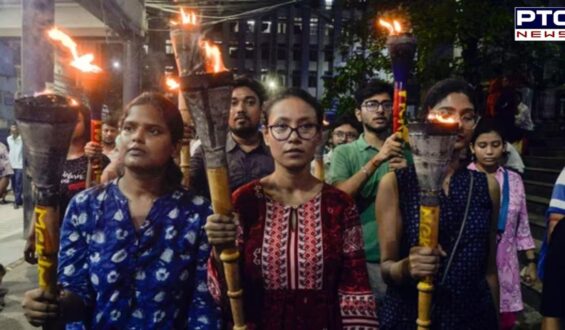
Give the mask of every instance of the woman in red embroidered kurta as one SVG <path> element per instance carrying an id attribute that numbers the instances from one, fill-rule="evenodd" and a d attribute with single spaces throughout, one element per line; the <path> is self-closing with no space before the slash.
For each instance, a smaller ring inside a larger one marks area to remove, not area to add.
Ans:
<path id="1" fill-rule="evenodd" d="M 309 165 L 320 137 L 322 110 L 313 97 L 301 90 L 287 90 L 272 100 L 266 108 L 268 125 L 264 133 L 265 141 L 270 147 L 275 163 L 275 172 L 267 177 L 252 182 L 237 190 L 233 196 L 235 210 L 239 217 L 238 244 L 242 252 L 242 275 L 244 286 L 244 301 L 246 322 L 251 329 L 377 329 L 376 305 L 368 282 L 359 217 L 354 203 L 348 195 L 315 179 L 310 173 Z M 211 244 L 221 243 L 228 237 L 235 238 L 235 230 L 231 219 L 215 215 L 209 218 L 206 228 Z M 219 287 L 224 292 L 223 279 L 218 274 L 215 262 L 211 262 L 209 270 L 213 295 L 219 298 Z"/>

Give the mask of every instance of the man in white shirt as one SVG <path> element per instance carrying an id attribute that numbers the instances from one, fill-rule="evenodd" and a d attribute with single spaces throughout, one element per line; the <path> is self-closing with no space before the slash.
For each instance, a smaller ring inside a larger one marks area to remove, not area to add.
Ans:
<path id="1" fill-rule="evenodd" d="M 9 160 L 12 168 L 14 172 L 11 179 L 12 189 L 15 197 L 14 206 L 15 209 L 19 208 L 23 202 L 22 198 L 23 176 L 23 146 L 22 139 L 20 135 L 16 124 L 12 123 L 10 127 L 10 131 L 11 135 L 7 139 L 9 150 Z"/>

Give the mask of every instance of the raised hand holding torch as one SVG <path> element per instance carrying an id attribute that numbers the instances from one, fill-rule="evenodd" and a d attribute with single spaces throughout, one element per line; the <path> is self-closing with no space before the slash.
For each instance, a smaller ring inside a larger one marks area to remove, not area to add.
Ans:
<path id="1" fill-rule="evenodd" d="M 200 31 L 196 26 L 189 29 L 172 30 L 171 36 L 179 73 L 181 90 L 195 125 L 198 136 L 201 140 L 206 162 L 206 169 L 214 213 L 228 216 L 232 214 L 231 193 L 229 189 L 227 163 L 225 149 L 228 131 L 228 118 L 230 109 L 233 75 L 224 67 L 219 48 L 208 41 L 201 40 Z M 240 286 L 239 253 L 234 242 L 221 249 L 220 256 L 223 264 L 234 325 L 234 329 L 246 329 L 243 308 L 243 291 Z M 196 15 L 188 14 L 195 19 Z M 187 14 L 181 10 L 183 16 Z"/>
<path id="2" fill-rule="evenodd" d="M 452 155 L 458 132 L 458 123 L 449 121 L 443 122 L 434 117 L 423 123 L 412 123 L 408 125 L 410 145 L 413 153 L 413 157 L 420 191 L 420 212 L 419 235 L 419 247 L 438 248 L 439 222 L 440 209 L 439 204 L 439 198 L 442 186 Z M 418 292 L 418 317 L 417 321 L 418 330 L 430 329 L 431 325 L 432 294 L 434 289 L 434 276 L 428 276 L 419 282 L 417 286 Z"/>
<path id="3" fill-rule="evenodd" d="M 43 94 L 38 96 L 21 98 L 15 101 L 15 115 L 25 148 L 24 152 L 27 166 L 30 172 L 35 190 L 34 198 L 36 205 L 34 211 L 36 217 L 35 232 L 35 252 L 38 258 L 38 278 L 40 287 L 52 295 L 57 295 L 57 256 L 59 245 L 59 212 L 65 212 L 59 209 L 59 190 L 63 167 L 77 120 L 78 112 L 74 107 L 76 102 L 68 98 L 53 94 Z"/>

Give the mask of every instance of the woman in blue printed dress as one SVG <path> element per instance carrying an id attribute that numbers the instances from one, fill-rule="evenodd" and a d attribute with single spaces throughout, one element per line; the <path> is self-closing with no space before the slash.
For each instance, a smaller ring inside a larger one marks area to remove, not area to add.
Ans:
<path id="1" fill-rule="evenodd" d="M 435 276 L 431 320 L 433 329 L 497 329 L 498 283 L 496 265 L 496 229 L 499 200 L 499 189 L 496 181 L 482 173 L 466 169 L 466 164 L 461 158 L 469 143 L 476 120 L 476 108 L 472 90 L 464 81 L 449 79 L 435 84 L 427 94 L 424 106 L 428 112 L 446 112 L 459 119 L 459 133 L 440 197 L 439 248 L 434 249 L 418 246 L 420 197 L 415 168 L 411 167 L 386 175 L 380 183 L 376 206 L 381 250 L 382 274 L 388 285 L 387 293 L 379 311 L 381 329 L 416 329 L 418 301 L 417 282 L 427 276 Z M 466 222 L 464 218 L 471 183 L 473 188 Z M 453 260 L 448 268 L 448 260 L 453 253 Z M 459 244 L 455 245 L 461 232 Z"/>
<path id="2" fill-rule="evenodd" d="M 130 103 L 126 109 L 122 125 L 122 141 L 125 148 L 125 172 L 123 176 L 107 184 L 81 192 L 73 198 L 67 210 L 62 226 L 58 278 L 61 288 L 60 296 L 54 297 L 40 289 L 28 291 L 25 295 L 23 304 L 26 316 L 32 325 L 41 325 L 48 321 L 67 323 L 67 329 L 219 329 L 219 310 L 209 294 L 206 278 L 206 262 L 210 254 L 210 248 L 202 227 L 211 211 L 209 204 L 202 198 L 182 189 L 180 185 L 181 174 L 173 160 L 183 133 L 183 122 L 177 107 L 159 94 L 144 93 Z"/>

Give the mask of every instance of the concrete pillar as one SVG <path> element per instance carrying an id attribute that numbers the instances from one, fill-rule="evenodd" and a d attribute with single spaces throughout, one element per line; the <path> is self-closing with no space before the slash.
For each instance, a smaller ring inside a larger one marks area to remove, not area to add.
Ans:
<path id="1" fill-rule="evenodd" d="M 137 38 L 133 38 L 125 42 L 125 52 L 123 78 L 123 102 L 124 106 L 141 93 L 141 69 L 142 63 L 141 58 L 143 50 L 141 40 Z"/>
<path id="2" fill-rule="evenodd" d="M 46 37 L 46 31 L 54 25 L 54 0 L 22 0 L 22 51 L 21 55 L 22 73 L 22 93 L 28 94 L 45 90 L 45 82 L 53 82 L 53 72 L 54 66 L 53 51 L 53 47 Z"/>
<path id="3" fill-rule="evenodd" d="M 55 0 L 22 0 L 22 30 L 21 65 L 22 69 L 21 74 L 21 91 L 24 95 L 44 91 L 46 82 L 53 82 L 54 76 L 54 60 L 53 47 L 46 37 L 46 31 L 54 25 Z M 31 179 L 26 173 L 24 163 L 23 188 L 23 211 L 24 215 L 23 224 L 23 236 L 25 237 L 30 225 L 33 214 L 33 203 L 31 183 Z"/>

